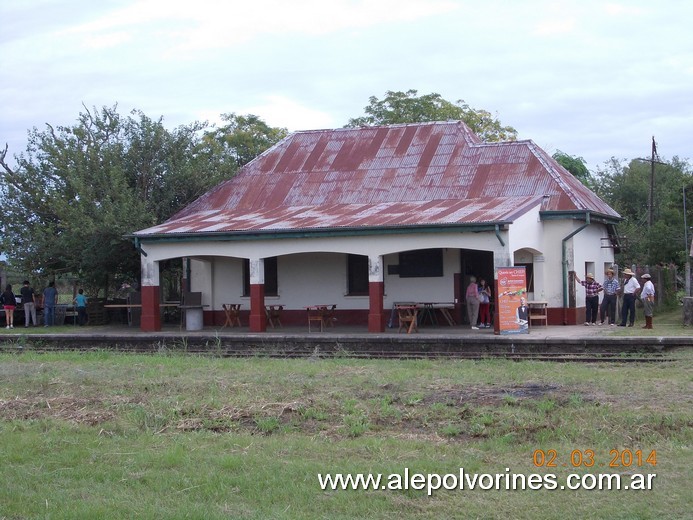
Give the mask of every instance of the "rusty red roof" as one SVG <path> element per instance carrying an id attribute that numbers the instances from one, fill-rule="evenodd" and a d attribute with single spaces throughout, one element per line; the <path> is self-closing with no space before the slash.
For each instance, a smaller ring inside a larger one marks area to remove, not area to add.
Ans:
<path id="1" fill-rule="evenodd" d="M 162 224 L 137 232 L 135 236 L 188 233 L 226 233 L 404 226 L 468 225 L 510 222 L 539 203 L 543 212 L 589 212 L 613 221 L 621 218 L 617 213 L 531 141 L 483 143 L 460 121 L 295 132 L 242 168 L 234 177 L 220 184 Z"/>

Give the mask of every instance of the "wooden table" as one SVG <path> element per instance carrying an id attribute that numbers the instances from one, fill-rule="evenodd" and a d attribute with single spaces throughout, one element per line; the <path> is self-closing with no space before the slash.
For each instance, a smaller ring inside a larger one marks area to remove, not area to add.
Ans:
<path id="1" fill-rule="evenodd" d="M 457 325 L 449 310 L 454 309 L 454 303 L 428 302 L 423 302 L 416 304 L 422 308 L 419 318 L 419 324 L 422 326 L 427 319 L 431 325 L 438 325 L 438 321 L 436 316 L 435 311 L 439 311 L 449 326 Z"/>
<path id="2" fill-rule="evenodd" d="M 243 304 L 222 304 L 222 307 L 225 313 L 226 318 L 223 328 L 228 326 L 232 328 L 236 326 L 241 327 L 240 314 L 240 309 Z"/>
<path id="3" fill-rule="evenodd" d="M 311 322 L 320 322 L 320 331 L 323 332 L 326 325 L 334 326 L 334 312 L 336 308 L 336 304 L 318 304 L 307 306 L 306 308 L 308 315 L 309 332 L 311 332 Z"/>
<path id="4" fill-rule="evenodd" d="M 107 308 L 112 308 L 116 309 L 119 308 L 123 309 L 127 309 L 127 317 L 128 325 L 131 326 L 132 324 L 132 309 L 141 309 L 143 304 L 107 304 L 102 307 Z M 160 303 L 159 306 L 160 308 L 169 307 L 179 307 L 179 303 Z"/>
<path id="5" fill-rule="evenodd" d="M 133 320 L 132 309 L 136 308 L 140 308 L 143 306 L 140 304 L 106 304 L 103 308 L 109 308 L 118 309 L 118 308 L 127 310 L 127 322 L 128 326 L 132 326 Z"/>

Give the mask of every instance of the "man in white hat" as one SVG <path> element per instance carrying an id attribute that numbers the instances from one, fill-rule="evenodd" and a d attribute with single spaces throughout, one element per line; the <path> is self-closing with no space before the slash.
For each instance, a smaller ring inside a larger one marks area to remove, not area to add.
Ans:
<path id="1" fill-rule="evenodd" d="M 644 307 L 644 312 L 646 323 L 642 328 L 647 329 L 653 329 L 652 325 L 655 295 L 655 291 L 654 286 L 651 280 L 651 276 L 648 272 L 640 276 L 645 282 L 640 296 Z"/>
<path id="2" fill-rule="evenodd" d="M 602 285 L 595 281 L 593 273 L 588 273 L 585 276 L 587 280 L 581 281 L 575 272 L 574 277 L 576 281 L 585 287 L 586 295 L 586 318 L 585 325 L 596 325 L 599 306 L 599 292 L 603 290 Z"/>
<path id="3" fill-rule="evenodd" d="M 623 286 L 623 301 L 621 313 L 621 323 L 617 326 L 633 326 L 635 319 L 635 304 L 636 294 L 640 287 L 639 283 L 630 269 L 624 269 L 623 274 L 625 278 Z"/>

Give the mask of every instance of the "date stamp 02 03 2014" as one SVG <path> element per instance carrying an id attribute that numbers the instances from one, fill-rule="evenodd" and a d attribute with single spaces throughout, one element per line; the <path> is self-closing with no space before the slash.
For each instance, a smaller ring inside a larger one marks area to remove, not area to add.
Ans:
<path id="1" fill-rule="evenodd" d="M 532 455 L 533 466 L 550 468 L 559 467 L 585 467 L 590 468 L 596 466 L 615 468 L 646 467 L 657 467 L 657 455 L 656 450 L 649 450 L 613 449 L 609 451 L 609 456 L 601 459 L 596 455 L 594 450 L 588 449 L 581 450 L 577 449 L 571 450 L 570 453 L 560 454 L 557 450 L 551 449 L 535 449 Z"/>

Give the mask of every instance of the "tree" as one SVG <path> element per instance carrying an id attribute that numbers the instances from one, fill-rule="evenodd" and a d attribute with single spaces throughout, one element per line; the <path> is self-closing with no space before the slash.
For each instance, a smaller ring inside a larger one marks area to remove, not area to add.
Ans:
<path id="1" fill-rule="evenodd" d="M 210 152 L 219 156 L 222 163 L 231 164 L 233 168 L 239 168 L 253 159 L 288 135 L 287 128 L 270 127 L 257 116 L 250 114 L 243 116 L 230 113 L 220 116 L 227 124 L 206 133 L 204 139 L 205 144 L 210 147 Z"/>
<path id="2" fill-rule="evenodd" d="M 5 160 L 7 148 L 0 154 L 0 191 L 6 207 L 13 208 L 4 215 L 1 243 L 4 251 L 18 270 L 46 279 L 58 272 L 69 272 L 78 276 L 94 295 L 99 289 L 106 293 L 123 282 L 139 279 L 140 267 L 139 253 L 127 235 L 165 220 L 220 181 L 233 175 L 244 161 L 250 160 L 283 135 L 286 130 L 270 128 L 254 116 L 240 117 L 230 116 L 231 124 L 218 130 L 197 122 L 168 131 L 161 120 L 152 120 L 139 111 L 133 111 L 129 117 L 122 117 L 115 106 L 81 112 L 75 125 L 55 128 L 48 124 L 43 132 L 30 130 L 27 151 L 17 158 L 17 168 L 10 167 Z"/>
<path id="3" fill-rule="evenodd" d="M 517 139 L 517 132 L 512 126 L 503 126 L 497 118 L 487 111 L 473 109 L 461 99 L 453 103 L 444 99 L 437 92 L 417 97 L 418 91 L 412 89 L 405 92 L 387 91 L 384 99 L 380 100 L 374 96 L 369 97 L 369 104 L 364 110 L 367 115 L 349 120 L 346 127 L 355 127 L 455 120 L 462 120 L 478 136 L 483 140 L 488 142 L 511 141 Z"/>
<path id="4" fill-rule="evenodd" d="M 648 208 L 651 168 L 650 162 L 635 160 L 624 163 L 613 158 L 606 162 L 604 169 L 598 168 L 594 178 L 595 192 L 615 209 L 625 219 L 619 225 L 619 234 L 626 237 L 625 247 L 617 261 L 623 265 L 669 263 L 684 264 L 689 254 L 685 243 L 683 200 L 684 188 L 689 187 L 693 192 L 693 170 L 690 164 L 675 157 L 670 161 L 655 165 L 653 225 L 648 227 Z M 687 221 L 691 222 L 693 197 L 693 193 L 687 193 L 686 208 L 688 212 Z"/>
<path id="5" fill-rule="evenodd" d="M 592 183 L 592 179 L 583 157 L 571 156 L 559 150 L 557 150 L 552 156 L 556 161 L 586 186 L 590 187 Z"/>

